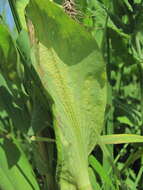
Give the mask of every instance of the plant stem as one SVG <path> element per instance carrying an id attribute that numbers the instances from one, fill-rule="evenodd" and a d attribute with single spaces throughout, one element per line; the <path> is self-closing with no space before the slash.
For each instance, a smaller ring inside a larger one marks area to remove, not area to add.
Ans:
<path id="1" fill-rule="evenodd" d="M 111 71 L 110 70 L 110 41 L 108 33 L 108 28 L 107 31 L 107 76 L 108 80 L 107 85 L 107 111 L 108 117 L 106 122 L 106 126 L 104 132 L 104 134 L 113 134 L 113 113 L 114 109 L 113 111 L 112 98 L 112 88 L 110 84 L 110 75 Z M 107 171 L 111 170 L 111 165 L 108 160 L 107 160 L 105 155 L 103 153 L 103 166 L 105 170 L 105 171 L 109 172 Z M 113 160 L 113 145 L 109 145 L 107 146 L 109 153 L 110 151 L 111 160 Z M 104 187 L 105 189 L 109 189 L 112 188 L 106 185 Z M 112 172 L 111 171 L 110 176 L 112 176 Z"/>
<path id="2" fill-rule="evenodd" d="M 18 33 L 20 33 L 21 29 L 22 29 L 18 14 L 15 6 L 15 1 L 13 0 L 8 0 L 11 11 L 13 16 L 14 20 Z"/>

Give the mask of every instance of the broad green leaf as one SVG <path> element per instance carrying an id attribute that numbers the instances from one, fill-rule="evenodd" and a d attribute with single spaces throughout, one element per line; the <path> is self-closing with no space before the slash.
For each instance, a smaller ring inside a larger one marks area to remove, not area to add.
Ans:
<path id="1" fill-rule="evenodd" d="M 58 154 L 58 170 L 57 168 L 59 182 L 62 190 L 68 189 L 70 184 L 74 184 L 73 189 L 79 189 L 83 190 L 92 189 L 89 181 L 88 170 L 88 154 L 92 151 L 98 140 L 98 136 L 102 132 L 105 105 L 106 103 L 106 86 L 105 65 L 101 54 L 94 39 L 83 27 L 67 16 L 61 8 L 56 4 L 52 2 L 44 0 L 31 0 L 27 10 L 29 16 L 33 23 L 39 43 L 36 48 L 38 57 L 37 62 L 34 66 L 41 80 L 44 87 L 50 95 L 53 101 L 53 111 L 55 122 L 55 131 L 57 140 Z"/>
<path id="2" fill-rule="evenodd" d="M 25 190 L 39 190 L 39 187 L 37 183 L 33 172 L 31 167 L 24 154 L 21 150 L 17 144 L 7 139 L 0 139 L 0 189 L 5 190 L 15 190 L 23 188 L 21 189 Z"/>

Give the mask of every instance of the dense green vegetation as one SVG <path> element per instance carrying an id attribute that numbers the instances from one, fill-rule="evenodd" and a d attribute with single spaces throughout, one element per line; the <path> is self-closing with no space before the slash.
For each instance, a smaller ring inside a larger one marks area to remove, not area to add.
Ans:
<path id="1" fill-rule="evenodd" d="M 60 0 L 51 1 L 47 0 L 9 0 L 3 2 L 9 6 L 9 11 L 3 11 L 0 20 L 0 190 L 119 190 L 143 190 L 143 151 L 142 147 L 143 137 L 143 32 L 142 24 L 143 12 L 143 0 L 137 0 L 68 0 L 64 1 Z M 13 24 L 8 19 L 8 14 L 12 14 Z"/>

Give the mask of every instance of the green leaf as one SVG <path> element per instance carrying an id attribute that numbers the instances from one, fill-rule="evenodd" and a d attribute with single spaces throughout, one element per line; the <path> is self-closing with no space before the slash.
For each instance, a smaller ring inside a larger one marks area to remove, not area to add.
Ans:
<path id="1" fill-rule="evenodd" d="M 2 60 L 0 63 L 0 69 L 1 73 L 0 82 L 0 95 L 1 93 L 0 100 L 0 109 L 5 110 L 12 121 L 13 126 L 23 132 L 27 130 L 30 124 L 30 118 L 25 105 L 26 103 L 27 98 L 22 89 L 22 83 L 23 73 L 19 56 L 16 46 L 16 44 L 12 38 L 6 26 L 1 24 L 0 27 L 0 56 Z"/>
<path id="2" fill-rule="evenodd" d="M 27 27 L 25 17 L 25 8 L 27 5 L 29 1 L 30 0 L 16 0 L 16 8 L 20 21 L 21 24 L 23 29 L 26 30 L 27 30 Z"/>
<path id="3" fill-rule="evenodd" d="M 95 171 L 96 172 L 98 173 L 102 180 L 103 184 L 106 183 L 107 184 L 114 189 L 114 187 L 110 178 L 107 173 L 102 166 L 98 160 L 96 160 L 96 158 L 92 155 L 90 156 L 89 157 L 89 163 Z"/>
<path id="4" fill-rule="evenodd" d="M 143 136 L 131 134 L 116 134 L 114 135 L 104 135 L 100 137 L 101 142 L 105 144 L 115 144 L 130 143 L 138 143 L 143 142 Z"/>
<path id="5" fill-rule="evenodd" d="M 67 16 L 61 8 L 56 4 L 52 2 L 44 0 L 31 0 L 27 10 L 28 10 L 28 14 L 34 25 L 39 44 L 37 46 L 38 51 L 37 53 L 38 57 L 37 62 L 34 66 L 41 80 L 44 87 L 53 99 L 53 111 L 55 123 L 55 131 L 57 140 L 58 154 L 58 170 L 59 181 L 62 190 L 67 188 L 67 184 L 75 184 L 75 189 L 92 189 L 89 181 L 88 170 L 88 154 L 92 151 L 98 140 L 97 136 L 101 133 L 103 126 L 103 122 L 106 99 L 106 78 L 104 61 L 95 41 L 91 35 L 79 24 Z"/>
<path id="6" fill-rule="evenodd" d="M 17 40 L 17 45 L 19 49 L 22 53 L 24 57 L 27 61 L 27 65 L 29 63 L 30 57 L 30 49 L 31 51 L 30 46 L 28 33 L 24 30 L 22 30 L 19 34 Z"/>
<path id="7" fill-rule="evenodd" d="M 0 139 L 0 183 L 0 189 L 5 190 L 14 190 L 23 188 L 21 189 L 25 190 L 39 190 L 39 187 L 37 183 L 33 172 L 31 167 L 24 154 L 16 143 L 14 143 L 7 139 Z"/>
<path id="8" fill-rule="evenodd" d="M 15 88 L 14 85 L 20 88 L 21 84 L 21 79 L 23 78 L 22 73 L 23 73 L 22 69 L 22 65 L 20 63 L 19 55 L 17 51 L 16 46 L 9 32 L 7 27 L 5 25 L 1 24 L 0 25 L 0 55 L 1 59 L 0 66 L 0 70 L 8 85 L 11 89 Z"/>
<path id="9" fill-rule="evenodd" d="M 90 179 L 93 189 L 94 190 L 101 190 L 101 189 L 96 179 L 93 169 L 90 167 L 89 168 L 89 173 Z"/>
<path id="10" fill-rule="evenodd" d="M 93 19 L 93 26 L 92 33 L 94 37 L 95 35 L 95 38 L 99 47 L 102 47 L 104 43 L 105 46 L 105 32 L 107 24 L 107 14 L 103 6 L 104 5 L 99 2 L 94 0 L 90 0 L 88 3 L 88 8 L 91 13 L 92 21 Z"/>
<path id="11" fill-rule="evenodd" d="M 0 100 L 0 109 L 5 110 L 7 113 L 9 117 L 12 121 L 13 126 L 20 131 L 25 132 L 27 131 L 29 126 L 30 126 L 30 117 L 28 113 L 27 112 L 27 111 L 23 105 L 24 99 L 23 102 L 19 102 L 21 103 L 21 107 L 18 106 L 15 102 L 14 98 L 11 94 L 7 89 L 5 86 L 0 86 L 0 95 L 1 93 Z M 21 101 L 18 99 L 17 97 L 17 101 Z"/>
<path id="12" fill-rule="evenodd" d="M 124 0 L 124 2 L 128 8 L 129 10 L 133 12 L 133 9 L 131 5 L 128 0 Z"/>
<path id="13" fill-rule="evenodd" d="M 121 122 L 119 123 L 123 123 L 126 124 L 130 126 L 133 126 L 133 124 L 127 117 L 123 116 L 121 117 L 117 117 L 117 120 Z"/>

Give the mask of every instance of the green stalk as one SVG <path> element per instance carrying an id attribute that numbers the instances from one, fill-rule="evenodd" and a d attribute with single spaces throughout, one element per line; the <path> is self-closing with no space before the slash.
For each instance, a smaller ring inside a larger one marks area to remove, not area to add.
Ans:
<path id="1" fill-rule="evenodd" d="M 141 167 L 138 173 L 134 186 L 134 188 L 137 188 L 139 181 L 142 180 L 143 168 L 143 167 Z"/>
<path id="2" fill-rule="evenodd" d="M 107 34 L 106 40 L 107 38 L 107 67 L 106 65 L 107 71 L 107 75 L 108 79 L 107 86 L 108 84 L 107 89 L 107 114 L 108 114 L 105 127 L 104 132 L 105 136 L 107 133 L 107 135 L 109 134 L 113 134 L 113 113 L 114 109 L 113 111 L 112 98 L 112 88 L 110 84 L 110 72 L 111 74 L 110 67 L 110 41 L 108 33 L 108 29 L 107 28 L 107 32 L 106 36 Z M 103 152 L 103 166 L 105 170 L 105 171 L 109 172 L 110 169 L 111 171 L 111 165 L 104 154 Z M 113 145 L 107 145 L 108 150 L 110 154 L 110 160 L 114 161 L 113 160 Z M 105 185 L 104 188 L 106 190 L 106 189 L 110 189 L 109 185 Z M 112 172 L 110 172 L 110 176 L 112 177 Z"/>
<path id="3" fill-rule="evenodd" d="M 14 19 L 14 21 L 18 32 L 19 34 L 22 28 L 18 14 L 15 6 L 15 1 L 13 0 L 8 0 L 11 11 Z"/>

